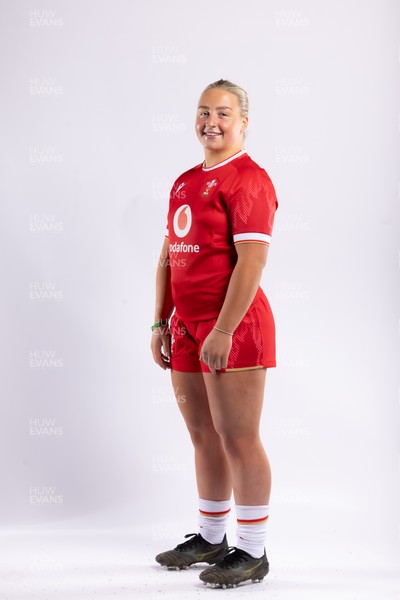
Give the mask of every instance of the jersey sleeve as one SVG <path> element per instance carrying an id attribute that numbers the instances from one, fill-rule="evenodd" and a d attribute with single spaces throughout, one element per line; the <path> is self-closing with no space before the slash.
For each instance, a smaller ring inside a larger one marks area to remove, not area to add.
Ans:
<path id="1" fill-rule="evenodd" d="M 165 236 L 167 238 L 169 238 L 169 214 L 171 206 L 171 202 L 172 196 L 173 188 L 171 188 L 170 193 L 169 199 L 169 203 L 168 212 L 166 217 Z"/>
<path id="2" fill-rule="evenodd" d="M 168 221 L 169 215 L 171 208 L 172 202 L 179 197 L 180 190 L 184 187 L 185 183 L 182 179 L 185 177 L 186 173 L 184 173 L 176 179 L 170 191 L 169 200 L 169 210 L 167 215 L 167 219 L 165 231 L 165 237 L 169 239 L 169 225 Z M 181 192 L 181 198 L 184 193 L 186 192 Z"/>
<path id="3" fill-rule="evenodd" d="M 241 174 L 237 181 L 232 186 L 227 203 L 228 215 L 230 220 L 234 244 L 254 242 L 270 245 L 275 213 L 278 206 L 278 202 L 273 184 L 266 171 L 260 168 L 259 170 L 252 169 Z"/>

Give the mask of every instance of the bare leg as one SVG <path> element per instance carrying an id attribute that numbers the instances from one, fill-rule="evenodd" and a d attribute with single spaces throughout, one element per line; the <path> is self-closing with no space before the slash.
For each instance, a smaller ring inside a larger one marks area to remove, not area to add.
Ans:
<path id="1" fill-rule="evenodd" d="M 215 430 L 211 416 L 205 384 L 201 373 L 187 373 L 172 371 L 171 376 L 174 390 L 178 405 L 190 434 L 195 451 L 195 459 L 196 475 L 199 497 L 210 500 L 229 500 L 232 492 L 232 484 L 229 466 L 220 437 Z"/>
<path id="2" fill-rule="evenodd" d="M 224 449 L 231 469 L 235 502 L 240 505 L 263 505 L 269 503 L 271 484 L 271 472 L 269 462 L 259 436 L 259 424 L 261 415 L 265 385 L 266 369 L 253 370 L 222 373 L 215 375 L 203 373 L 211 413 L 215 429 L 221 438 Z"/>

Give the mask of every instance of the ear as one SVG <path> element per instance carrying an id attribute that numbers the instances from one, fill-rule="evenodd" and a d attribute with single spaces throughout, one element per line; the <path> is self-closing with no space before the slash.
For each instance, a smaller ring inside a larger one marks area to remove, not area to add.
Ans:
<path id="1" fill-rule="evenodd" d="M 242 123 L 241 132 L 244 133 L 247 128 L 248 124 L 248 116 L 246 116 L 242 118 Z"/>

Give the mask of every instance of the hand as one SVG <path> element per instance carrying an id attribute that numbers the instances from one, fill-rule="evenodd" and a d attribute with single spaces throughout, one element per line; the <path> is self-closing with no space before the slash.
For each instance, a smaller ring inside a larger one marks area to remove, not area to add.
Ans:
<path id="1" fill-rule="evenodd" d="M 152 352 L 154 360 L 159 366 L 165 370 L 170 368 L 171 344 L 171 335 L 167 327 L 159 327 L 152 332 L 151 347 Z"/>
<path id="2" fill-rule="evenodd" d="M 200 353 L 200 358 L 209 368 L 214 375 L 219 370 L 227 367 L 228 359 L 232 345 L 232 336 L 219 332 L 213 328 L 212 330 L 203 342 Z"/>

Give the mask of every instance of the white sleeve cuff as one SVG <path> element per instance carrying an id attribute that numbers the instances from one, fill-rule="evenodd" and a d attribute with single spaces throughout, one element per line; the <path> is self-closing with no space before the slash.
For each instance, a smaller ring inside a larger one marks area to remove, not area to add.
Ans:
<path id="1" fill-rule="evenodd" d="M 270 235 L 257 232 L 253 232 L 249 233 L 242 233 L 233 235 L 233 239 L 234 243 L 247 242 L 259 242 L 269 244 L 271 240 L 271 236 Z"/>

